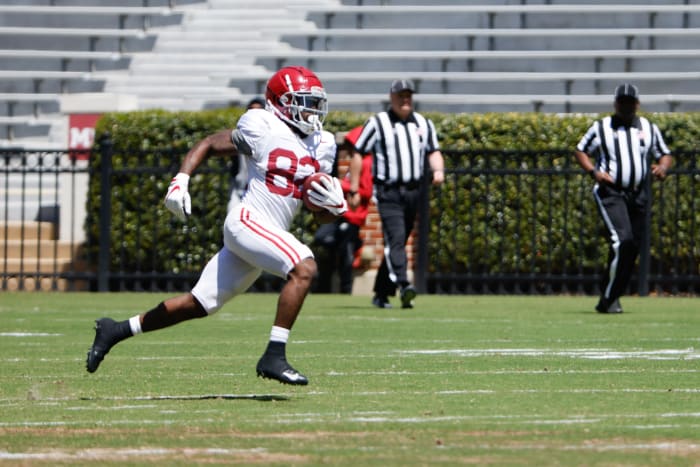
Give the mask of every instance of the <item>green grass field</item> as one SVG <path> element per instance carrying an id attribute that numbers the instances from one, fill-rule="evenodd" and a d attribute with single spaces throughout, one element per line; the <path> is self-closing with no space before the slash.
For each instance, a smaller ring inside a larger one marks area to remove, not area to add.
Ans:
<path id="1" fill-rule="evenodd" d="M 288 344 L 288 360 L 311 379 L 307 387 L 292 387 L 255 377 L 255 365 L 267 342 L 277 296 L 254 293 L 237 298 L 212 317 L 132 338 L 115 347 L 95 374 L 85 372 L 84 359 L 92 340 L 94 319 L 107 315 L 121 320 L 153 306 L 167 296 L 151 294 L 2 293 L 0 305 L 0 465 L 191 465 L 195 464 L 396 466 L 413 465 L 522 465 L 687 466 L 700 464 L 700 298 L 623 298 L 624 315 L 596 315 L 593 297 L 461 296 L 419 296 L 415 310 L 379 310 L 370 306 L 368 297 L 310 295 Z"/>

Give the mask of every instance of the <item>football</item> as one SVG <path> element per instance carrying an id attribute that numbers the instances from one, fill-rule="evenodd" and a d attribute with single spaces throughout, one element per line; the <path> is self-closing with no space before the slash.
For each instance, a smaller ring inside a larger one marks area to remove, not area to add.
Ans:
<path id="1" fill-rule="evenodd" d="M 316 172 L 306 178 L 303 185 L 302 194 L 302 198 L 305 205 L 310 211 L 317 212 L 321 211 L 325 208 L 320 207 L 316 205 L 310 200 L 308 196 L 308 192 L 312 189 L 311 184 L 315 181 L 321 183 L 320 180 L 324 177 L 330 177 L 330 175 L 320 172 Z"/>

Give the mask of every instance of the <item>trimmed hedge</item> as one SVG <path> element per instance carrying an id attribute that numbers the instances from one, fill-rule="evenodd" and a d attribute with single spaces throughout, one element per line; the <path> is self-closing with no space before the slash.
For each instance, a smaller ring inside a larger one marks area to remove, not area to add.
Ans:
<path id="1" fill-rule="evenodd" d="M 443 149 L 452 156 L 446 158 L 447 169 L 456 171 L 441 190 L 451 196 L 432 196 L 430 236 L 431 269 L 450 268 L 518 273 L 542 271 L 542 249 L 547 247 L 546 260 L 559 265 L 555 271 L 581 267 L 569 246 L 582 245 L 590 261 L 584 267 L 599 267 L 601 246 L 596 215 L 575 211 L 587 208 L 590 196 L 590 180 L 579 175 L 566 177 L 548 176 L 548 183 L 537 183 L 537 175 L 488 178 L 471 172 L 487 166 L 516 170 L 523 167 L 562 171 L 574 169 L 572 150 L 597 115 L 507 114 L 427 114 L 436 124 Z M 203 136 L 233 126 L 244 110 L 232 109 L 195 112 L 148 111 L 106 114 L 99 120 L 96 130 L 96 145 L 92 156 L 86 227 L 91 261 L 96 264 L 99 228 L 100 165 L 103 151 L 102 138 L 108 134 L 113 143 L 111 272 L 198 274 L 205 261 L 221 247 L 221 230 L 229 195 L 230 165 L 234 162 L 212 157 L 193 176 L 190 185 L 193 215 L 186 225 L 179 222 L 163 207 L 162 198 L 186 151 Z M 659 125 L 673 153 L 697 151 L 700 145 L 700 113 L 687 114 L 657 114 L 648 116 Z M 698 251 L 671 251 L 674 239 L 691 234 L 700 221 L 689 177 L 685 185 L 673 188 L 682 192 L 680 210 L 686 224 L 661 218 L 660 245 L 669 252 L 655 252 L 659 257 L 667 254 L 698 256 Z M 331 132 L 342 132 L 362 123 L 371 115 L 331 111 L 324 127 Z M 293 232 L 305 242 L 310 242 L 314 228 L 312 216 L 304 210 L 293 225 Z M 523 232 L 534 232 L 537 239 L 547 239 L 548 245 L 531 246 L 519 240 Z M 573 222 L 582 225 L 575 238 L 564 226 Z M 538 155 L 526 160 L 516 154 L 521 151 L 536 151 Z M 520 195 L 524 188 L 531 197 L 525 201 Z M 557 193 L 569 193 L 570 200 Z M 499 235 L 481 235 L 492 231 Z"/>

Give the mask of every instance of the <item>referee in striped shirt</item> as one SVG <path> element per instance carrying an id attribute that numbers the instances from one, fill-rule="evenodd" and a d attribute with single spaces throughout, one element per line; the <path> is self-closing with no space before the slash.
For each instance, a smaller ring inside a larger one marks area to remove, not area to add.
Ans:
<path id="1" fill-rule="evenodd" d="M 416 292 L 408 280 L 406 244 L 414 225 L 418 208 L 421 180 L 424 176 L 426 162 L 430 166 L 433 185 L 444 182 L 444 163 L 433 122 L 413 110 L 413 95 L 416 89 L 411 81 L 400 79 L 393 82 L 390 87 L 390 107 L 388 111 L 380 112 L 368 120 L 356 142 L 350 169 L 351 176 L 349 204 L 351 208 L 358 206 L 360 199 L 358 192 L 363 153 L 370 153 L 373 158 L 373 178 L 378 211 L 381 219 L 384 238 L 384 257 L 375 279 L 373 304 L 380 308 L 392 308 L 388 298 L 394 296 L 399 287 L 402 308 L 412 308 Z"/>
<path id="2" fill-rule="evenodd" d="M 596 182 L 592 192 L 607 231 L 607 236 L 610 247 L 606 274 L 603 279 L 601 295 L 595 310 L 601 313 L 622 313 L 619 297 L 625 292 L 639 251 L 640 241 L 644 234 L 649 195 L 647 179 L 651 175 L 658 179 L 663 180 L 672 164 L 672 157 L 657 126 L 645 118 L 637 116 L 639 105 L 639 91 L 635 85 L 623 84 L 616 88 L 614 96 L 615 114 L 601 119 L 593 123 L 576 147 L 575 156 L 579 164 Z"/>

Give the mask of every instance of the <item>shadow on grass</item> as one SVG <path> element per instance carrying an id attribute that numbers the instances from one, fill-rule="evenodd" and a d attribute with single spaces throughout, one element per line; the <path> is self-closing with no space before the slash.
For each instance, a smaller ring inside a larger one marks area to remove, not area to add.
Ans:
<path id="1" fill-rule="evenodd" d="M 289 400 L 289 397 L 280 395 L 264 394 L 259 395 L 253 394 L 208 394 L 206 395 L 168 395 L 146 396 L 122 397 L 104 397 L 81 397 L 80 400 L 89 401 L 129 400 L 137 400 L 142 401 L 147 400 L 151 401 L 166 400 L 208 400 L 212 399 L 231 400 L 249 400 L 266 402 L 273 401 L 284 401 Z"/>

